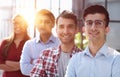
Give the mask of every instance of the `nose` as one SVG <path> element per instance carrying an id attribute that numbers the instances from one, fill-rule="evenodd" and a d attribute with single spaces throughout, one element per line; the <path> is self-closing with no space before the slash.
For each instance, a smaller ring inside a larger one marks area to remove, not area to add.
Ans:
<path id="1" fill-rule="evenodd" d="M 91 28 L 93 31 L 96 30 L 97 27 L 95 23 L 93 23 L 91 27 Z"/>
<path id="2" fill-rule="evenodd" d="M 14 24 L 15 29 L 16 28 L 21 26 L 18 24 Z"/>
<path id="3" fill-rule="evenodd" d="M 43 21 L 39 24 L 44 25 L 45 25 L 45 22 Z"/>
<path id="4" fill-rule="evenodd" d="M 67 34 L 69 32 L 68 28 L 65 27 L 63 31 L 63 33 Z"/>
<path id="5" fill-rule="evenodd" d="M 41 28 L 45 28 L 45 26 L 46 26 L 44 21 L 43 21 L 39 23 L 39 25 Z"/>

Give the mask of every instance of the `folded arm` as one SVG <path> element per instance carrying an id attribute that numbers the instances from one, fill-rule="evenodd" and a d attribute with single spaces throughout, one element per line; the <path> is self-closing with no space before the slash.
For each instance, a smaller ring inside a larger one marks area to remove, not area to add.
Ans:
<path id="1" fill-rule="evenodd" d="M 11 61 L 5 61 L 5 64 L 0 64 L 0 68 L 1 70 L 10 71 L 16 71 L 20 70 L 20 66 L 19 62 Z"/>

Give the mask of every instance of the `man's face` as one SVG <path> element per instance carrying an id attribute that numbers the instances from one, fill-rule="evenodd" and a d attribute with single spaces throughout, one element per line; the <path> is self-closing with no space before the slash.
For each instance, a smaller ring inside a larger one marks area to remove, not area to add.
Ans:
<path id="1" fill-rule="evenodd" d="M 74 21 L 72 19 L 64 18 L 60 17 L 58 20 L 57 27 L 56 26 L 56 31 L 60 40 L 61 40 L 61 43 L 65 44 L 69 44 L 74 42 L 74 37 L 76 33 L 76 29 L 77 31 L 76 26 L 76 25 Z"/>
<path id="2" fill-rule="evenodd" d="M 37 17 L 36 26 L 36 27 L 40 33 L 41 34 L 46 34 L 51 33 L 53 26 L 53 24 L 51 20 L 48 16 L 44 15 L 40 15 Z"/>
<path id="3" fill-rule="evenodd" d="M 105 41 L 106 36 L 107 32 L 108 34 L 109 28 L 104 26 L 106 26 L 105 17 L 105 15 L 104 14 L 96 13 L 94 14 L 88 14 L 85 18 L 84 24 L 85 26 L 84 25 L 83 29 L 85 32 L 89 41 L 91 40 L 92 41 Z"/>

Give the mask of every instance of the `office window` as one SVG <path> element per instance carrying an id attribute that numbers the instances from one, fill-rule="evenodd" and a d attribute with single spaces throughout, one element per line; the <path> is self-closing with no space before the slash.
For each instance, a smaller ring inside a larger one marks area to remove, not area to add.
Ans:
<path id="1" fill-rule="evenodd" d="M 8 36 L 12 31 L 12 25 L 10 21 L 11 21 L 12 17 L 16 14 L 21 14 L 25 17 L 29 24 L 29 26 L 28 30 L 31 37 L 34 37 L 35 36 L 34 25 L 34 15 L 37 10 L 44 9 L 48 9 L 52 11 L 56 18 L 63 10 L 70 10 L 71 12 L 72 8 L 72 0 L 0 0 L 0 23 L 1 21 L 0 26 L 1 24 L 0 29 L 0 39 L 1 39 Z M 67 1 L 67 6 L 66 4 Z"/>

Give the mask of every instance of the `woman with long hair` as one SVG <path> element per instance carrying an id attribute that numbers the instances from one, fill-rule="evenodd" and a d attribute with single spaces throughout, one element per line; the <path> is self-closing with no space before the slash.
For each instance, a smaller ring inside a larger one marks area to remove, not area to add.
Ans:
<path id="1" fill-rule="evenodd" d="M 16 15 L 12 20 L 13 26 L 13 30 L 12 34 L 8 37 L 2 40 L 1 44 L 0 45 L 0 69 L 3 70 L 3 74 L 2 77 L 26 77 L 23 75 L 22 74 L 20 70 L 20 63 L 19 63 L 21 52 L 22 54 L 22 49 L 25 42 L 30 39 L 30 38 L 27 32 L 28 25 L 25 19 L 20 15 Z"/>

